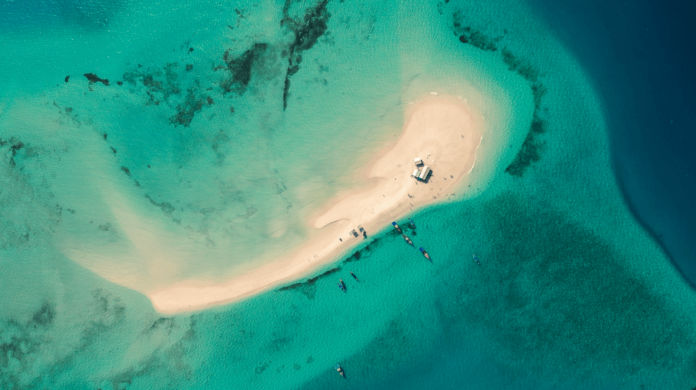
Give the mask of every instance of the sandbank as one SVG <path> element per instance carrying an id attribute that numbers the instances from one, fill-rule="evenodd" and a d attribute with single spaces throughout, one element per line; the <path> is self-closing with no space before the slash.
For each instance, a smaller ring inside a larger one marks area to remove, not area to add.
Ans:
<path id="1" fill-rule="evenodd" d="M 377 153 L 364 171 L 365 175 L 359 186 L 332 199 L 306 221 L 308 228 L 318 230 L 308 241 L 288 255 L 224 282 L 212 284 L 204 280 L 188 280 L 146 294 L 157 311 L 170 314 L 201 309 L 215 305 L 230 303 L 306 276 L 359 243 L 363 238 L 350 236 L 348 232 L 360 225 L 370 234 L 375 234 L 416 209 L 435 202 L 452 199 L 466 191 L 465 180 L 474 167 L 477 150 L 483 136 L 483 118 L 458 97 L 432 94 L 409 106 L 406 112 L 403 131 L 396 141 Z M 418 182 L 411 175 L 415 167 L 413 159 L 418 156 L 433 170 L 428 182 Z"/>

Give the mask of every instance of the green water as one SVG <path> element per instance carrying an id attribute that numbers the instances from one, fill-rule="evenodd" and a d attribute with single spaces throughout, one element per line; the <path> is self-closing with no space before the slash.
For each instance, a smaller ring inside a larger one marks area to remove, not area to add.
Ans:
<path id="1" fill-rule="evenodd" d="M 580 66 L 526 8 L 516 2 L 404 2 L 379 5 L 348 0 L 333 2 L 153 4 L 142 2 L 104 4 L 56 3 L 42 11 L 57 18 L 13 19 L 17 28 L 1 30 L 10 59 L 3 61 L 0 106 L 0 169 L 1 271 L 0 329 L 0 388 L 133 389 L 238 389 L 539 388 L 691 388 L 696 382 L 694 295 L 625 206 L 611 170 L 602 108 Z M 460 200 L 427 208 L 412 216 L 419 228 L 408 234 L 432 255 L 432 264 L 388 229 L 310 276 L 237 304 L 176 316 L 159 316 L 143 295 L 102 278 L 139 288 L 190 278 L 224 279 L 269 260 L 309 237 L 300 221 L 331 196 L 350 187 L 353 171 L 399 132 L 407 104 L 430 92 L 457 94 L 481 111 L 486 123 L 479 159 Z M 82 74 L 92 72 L 110 83 L 89 84 Z M 334 363 L 344 366 L 348 380 L 335 374 Z M 335 285 L 340 277 L 349 285 L 345 295 Z"/>

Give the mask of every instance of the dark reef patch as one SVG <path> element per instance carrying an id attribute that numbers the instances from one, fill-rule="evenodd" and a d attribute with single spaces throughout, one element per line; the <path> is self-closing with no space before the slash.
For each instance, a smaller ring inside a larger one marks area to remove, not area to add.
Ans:
<path id="1" fill-rule="evenodd" d="M 173 327 L 174 327 L 175 323 L 173 318 L 169 318 L 161 317 L 160 318 L 154 321 L 150 328 L 151 331 L 157 329 L 167 329 L 170 333 Z"/>
<path id="2" fill-rule="evenodd" d="M 10 148 L 11 153 L 13 157 L 16 156 L 17 152 L 23 148 L 25 147 L 24 143 L 14 138 L 11 138 L 10 141 L 12 144 Z"/>
<path id="3" fill-rule="evenodd" d="M 178 67 L 178 63 L 167 63 L 162 69 L 156 68 L 144 68 L 140 66 L 135 70 L 124 73 L 123 80 L 133 86 L 140 84 L 146 87 L 146 93 L 149 98 L 148 103 L 158 105 L 160 101 L 164 101 L 169 102 L 171 96 L 178 95 L 182 92 L 179 84 L 177 71 Z"/>
<path id="4" fill-rule="evenodd" d="M 15 167 L 16 165 L 15 159 L 18 151 L 25 147 L 24 143 L 15 137 L 11 137 L 8 141 L 4 141 L 0 137 L 0 147 L 4 147 L 5 145 L 9 144 L 9 149 L 10 155 L 8 161 L 9 167 Z"/>
<path id="5" fill-rule="evenodd" d="M 372 239 L 368 244 L 354 252 L 344 260 L 341 262 L 344 264 L 369 258 L 377 249 L 384 245 L 386 239 L 402 238 L 396 230 L 392 230 L 377 238 Z M 343 268 L 337 267 L 329 270 L 317 276 L 310 278 L 303 282 L 299 282 L 279 288 L 277 291 L 284 291 L 295 290 L 304 294 L 310 299 L 314 298 L 316 292 L 316 288 L 314 285 L 318 280 L 334 273 L 338 272 Z"/>
<path id="6" fill-rule="evenodd" d="M 300 282 L 279 288 L 277 291 L 288 291 L 295 290 L 305 295 L 310 299 L 314 299 L 316 291 L 315 283 L 320 279 L 330 275 L 337 272 L 341 270 L 340 266 L 332 269 L 328 270 L 321 274 L 312 278 L 307 279 L 305 282 Z"/>
<path id="7" fill-rule="evenodd" d="M 283 105 L 285 110 L 287 107 L 287 102 L 291 83 L 290 78 L 300 70 L 299 65 L 302 61 L 302 52 L 311 49 L 317 42 L 319 38 L 326 34 L 328 27 L 328 21 L 331 15 L 327 10 L 328 0 L 323 0 L 313 7 L 308 9 L 305 13 L 302 18 L 293 18 L 290 14 L 290 8 L 292 4 L 292 0 L 286 0 L 283 9 L 283 18 L 280 25 L 289 29 L 294 33 L 294 39 L 289 48 L 288 63 L 284 84 L 283 97 Z"/>
<path id="8" fill-rule="evenodd" d="M 110 85 L 109 84 L 109 80 L 107 79 L 103 79 L 97 76 L 96 74 L 92 73 L 88 73 L 83 75 L 89 80 L 89 85 L 96 83 L 96 82 L 100 82 L 106 86 Z"/>
<path id="9" fill-rule="evenodd" d="M 170 117 L 170 123 L 177 126 L 189 127 L 197 114 L 202 111 L 204 106 L 214 104 L 213 98 L 201 91 L 198 80 L 190 81 L 187 87 L 181 85 L 182 79 L 186 80 L 186 74 L 192 71 L 193 65 L 187 65 L 186 70 L 181 72 L 178 62 L 168 63 L 162 68 L 152 68 L 140 66 L 123 74 L 123 80 L 132 86 L 145 86 L 145 93 L 148 98 L 146 106 L 153 105 L 158 106 L 163 102 L 176 113 Z M 186 95 L 182 98 L 182 93 L 185 89 Z"/>
<path id="10" fill-rule="evenodd" d="M 513 161 L 506 169 L 507 173 L 514 176 L 522 176 L 526 170 L 531 164 L 540 160 L 544 142 L 537 137 L 546 131 L 546 121 L 541 117 L 542 101 L 546 93 L 546 88 L 539 80 L 541 75 L 534 67 L 515 56 L 508 49 L 503 49 L 501 52 L 503 60 L 507 65 L 509 70 L 516 73 L 525 79 L 530 83 L 533 96 L 534 106 L 533 118 L 530 127 L 530 129 L 520 150 Z"/>
<path id="11" fill-rule="evenodd" d="M 98 228 L 103 231 L 106 232 L 111 231 L 113 228 L 111 224 L 107 222 L 107 223 L 99 225 Z"/>
<path id="12" fill-rule="evenodd" d="M 33 319 L 27 323 L 22 323 L 15 320 L 9 319 L 0 321 L 0 330 L 3 337 L 0 340 L 0 388 L 5 389 L 22 389 L 24 383 L 21 377 L 21 373 L 32 368 L 36 356 L 40 354 L 44 343 L 50 342 L 50 338 L 46 333 L 48 327 L 50 323 L 45 324 L 37 323 Z"/>
<path id="13" fill-rule="evenodd" d="M 326 271 L 320 275 L 319 275 L 315 277 L 307 279 L 307 283 L 312 284 L 319 280 L 320 279 L 329 275 L 337 272 L 341 270 L 341 267 L 337 267 Z"/>
<path id="14" fill-rule="evenodd" d="M 390 238 L 390 239 L 401 238 L 400 233 L 394 229 L 391 229 L 381 236 L 377 238 L 372 239 L 368 244 L 361 248 L 357 250 L 343 261 L 344 264 L 361 260 L 365 259 L 370 257 L 373 252 L 385 244 L 385 239 Z M 416 231 L 413 231 L 414 236 Z"/>
<path id="15" fill-rule="evenodd" d="M 36 327 L 36 325 L 45 327 L 52 324 L 56 315 L 55 307 L 56 306 L 46 301 L 43 304 L 40 309 L 35 312 L 32 317 L 31 323 Z"/>
<path id="16" fill-rule="evenodd" d="M 542 119 L 538 117 L 536 112 L 535 112 L 529 132 L 525 138 L 520 150 L 510 165 L 506 168 L 505 172 L 513 176 L 522 176 L 527 168 L 533 163 L 539 161 L 541 158 L 541 151 L 544 145 L 544 142 L 538 139 L 537 135 L 543 133 L 545 130 L 545 123 Z"/>
<path id="17" fill-rule="evenodd" d="M 211 148 L 217 157 L 217 164 L 220 165 L 223 163 L 227 156 L 224 150 L 224 145 L 230 141 L 229 137 L 221 128 L 212 141 Z"/>
<path id="18" fill-rule="evenodd" d="M 63 368 L 73 363 L 78 355 L 103 339 L 105 333 L 111 332 L 125 320 L 125 308 L 118 299 L 102 289 L 92 290 L 92 298 L 83 308 L 88 316 L 88 321 L 70 324 L 76 335 L 81 336 L 70 352 L 59 345 L 65 328 L 56 326 L 61 310 L 49 299 L 44 301 L 34 312 L 28 320 L 21 320 L 4 317 L 0 319 L 0 389 L 23 389 L 46 388 L 37 382 L 43 379 L 43 383 L 52 383 L 54 378 L 60 374 Z M 52 364 L 45 364 L 47 358 Z"/>
<path id="19" fill-rule="evenodd" d="M 502 35 L 492 38 L 491 38 L 481 31 L 476 30 L 469 26 L 464 26 L 461 21 L 465 18 L 460 11 L 456 11 L 452 14 L 453 26 L 453 30 L 456 36 L 457 35 L 460 42 L 465 44 L 469 44 L 481 50 L 488 51 L 498 51 L 497 43 L 504 37 Z"/>
<path id="20" fill-rule="evenodd" d="M 466 280 L 453 276 L 444 280 L 443 291 L 449 291 L 436 303 L 441 325 L 448 334 L 477 331 L 494 341 L 497 361 L 515 365 L 520 356 L 526 356 L 521 368 L 539 374 L 567 370 L 581 376 L 600 367 L 611 367 L 620 376 L 657 368 L 667 372 L 679 368 L 684 361 L 694 361 L 696 336 L 690 319 L 684 319 L 674 305 L 653 290 L 641 275 L 635 275 L 625 265 L 632 261 L 601 237 L 559 212 L 540 205 L 531 199 L 505 193 L 467 212 L 479 214 L 476 218 L 482 222 L 478 233 L 486 238 L 490 253 L 478 254 L 483 258 L 490 258 L 486 271 Z"/>
<path id="21" fill-rule="evenodd" d="M 364 256 L 366 258 L 370 256 L 366 256 L 371 253 L 377 246 L 379 240 L 375 239 L 364 247 L 356 251 L 345 259 L 342 263 L 348 263 L 357 261 L 361 260 Z"/>
<path id="22" fill-rule="evenodd" d="M 150 195 L 146 194 L 145 193 L 145 198 L 153 205 L 159 208 L 163 211 L 166 216 L 172 217 L 172 215 L 175 210 L 175 208 L 170 204 L 166 202 L 158 202 L 153 199 Z"/>
<path id="23" fill-rule="evenodd" d="M 470 44 L 475 47 L 482 50 L 487 51 L 496 51 L 497 49 L 496 40 L 492 40 L 488 39 L 485 35 L 477 31 L 472 31 L 470 27 L 464 27 L 463 30 L 465 33 L 459 36 L 459 42 L 466 44 Z"/>
<path id="24" fill-rule="evenodd" d="M 58 109 L 58 113 L 60 117 L 62 123 L 62 120 L 66 120 L 72 122 L 75 126 L 79 128 L 82 124 L 78 114 L 73 111 L 75 110 L 71 107 L 67 107 L 63 108 L 58 105 L 54 100 L 52 105 Z"/>
<path id="25" fill-rule="evenodd" d="M 66 84 L 67 82 L 68 84 L 70 77 L 70 75 L 66 76 L 64 80 Z"/>
<path id="26" fill-rule="evenodd" d="M 223 60 L 226 65 L 225 69 L 229 72 L 229 76 L 220 83 L 220 85 L 223 91 L 223 95 L 230 92 L 236 93 L 240 95 L 244 93 L 252 78 L 254 64 L 258 61 L 268 49 L 268 44 L 264 43 L 255 43 L 253 46 L 238 57 L 233 57 L 229 49 L 223 54 Z M 222 69 L 219 66 L 216 70 Z"/>
<path id="27" fill-rule="evenodd" d="M 186 360 L 186 356 L 192 353 L 195 348 L 196 332 L 196 319 L 192 315 L 189 319 L 188 328 L 172 346 L 156 350 L 150 355 L 136 362 L 130 367 L 108 377 L 99 383 L 107 382 L 112 389 L 125 389 L 139 377 L 157 374 L 162 375 L 171 383 L 184 383 L 192 379 L 193 371 Z M 156 332 L 162 329 L 170 336 L 174 329 L 182 326 L 174 319 L 160 318 L 154 322 L 149 331 Z M 188 388 L 185 384 L 183 388 Z"/>
<path id="28" fill-rule="evenodd" d="M 289 14 L 289 8 L 292 2 L 291 0 L 286 0 L 283 12 L 284 17 L 281 21 L 281 26 L 287 27 L 295 33 L 295 39 L 291 46 L 291 56 L 294 52 L 297 56 L 303 51 L 311 49 L 315 45 L 319 38 L 325 34 L 328 28 L 328 21 L 331 15 L 327 10 L 328 0 L 322 0 L 315 6 L 307 11 L 301 20 L 294 19 Z"/>
<path id="29" fill-rule="evenodd" d="M 531 165 L 541 159 L 541 155 L 545 143 L 538 136 L 546 131 L 546 123 L 541 114 L 542 108 L 542 101 L 547 89 L 540 81 L 540 73 L 535 67 L 512 53 L 509 49 L 504 48 L 500 50 L 502 60 L 510 71 L 517 74 L 529 82 L 534 101 L 533 119 L 528 133 L 518 153 L 505 171 L 512 176 L 522 176 Z M 497 51 L 499 42 L 503 39 L 504 35 L 491 38 L 484 33 L 469 26 L 464 26 L 461 21 L 464 17 L 460 11 L 456 11 L 452 14 L 453 20 L 453 32 L 460 42 L 471 45 L 479 49 L 492 52 Z"/>
<path id="30" fill-rule="evenodd" d="M 525 79 L 533 83 L 538 81 L 539 76 L 539 72 L 531 65 L 526 63 L 518 57 L 512 54 L 512 52 L 507 49 L 503 49 L 501 52 L 502 58 L 504 62 L 508 67 L 509 70 L 518 74 Z"/>
<path id="31" fill-rule="evenodd" d="M 207 100 L 197 94 L 197 89 L 188 89 L 184 103 L 176 106 L 177 113 L 170 118 L 170 122 L 176 126 L 181 125 L 188 127 L 194 118 L 197 112 L 201 111 L 206 101 Z M 211 101 L 210 97 L 207 98 Z"/>

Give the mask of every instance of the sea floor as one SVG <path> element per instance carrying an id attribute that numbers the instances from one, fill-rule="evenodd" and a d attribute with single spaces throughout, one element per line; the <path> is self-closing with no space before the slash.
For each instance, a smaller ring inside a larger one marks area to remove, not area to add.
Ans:
<path id="1" fill-rule="evenodd" d="M 395 4 L 349 1 L 153 4 L 146 2 L 67 2 L 30 6 L 10 3 L 0 6 L 5 53 L 0 89 L 13 92 L 0 98 L 0 294 L 0 389 L 324 389 L 329 388 L 398 389 L 630 389 L 641 388 L 687 389 L 696 385 L 696 296 L 626 205 L 612 173 L 603 108 L 581 66 L 524 4 L 516 2 L 403 2 Z M 407 229 L 415 249 L 387 227 L 314 274 L 235 304 L 174 316 L 159 315 L 136 289 L 194 277 L 217 280 L 265 263 L 310 235 L 298 221 L 332 196 L 351 187 L 352 174 L 401 127 L 403 109 L 419 95 L 433 91 L 460 95 L 483 113 L 487 123 L 479 160 L 460 199 L 415 212 L 416 229 Z M 253 261 L 228 256 L 232 247 L 248 251 Z M 334 372 L 336 362 L 346 370 L 346 380 Z M 432 255 L 429 262 L 415 248 L 422 246 Z M 336 287 L 339 278 L 347 283 L 346 293 Z M 88 72 L 106 81 L 88 82 Z"/>

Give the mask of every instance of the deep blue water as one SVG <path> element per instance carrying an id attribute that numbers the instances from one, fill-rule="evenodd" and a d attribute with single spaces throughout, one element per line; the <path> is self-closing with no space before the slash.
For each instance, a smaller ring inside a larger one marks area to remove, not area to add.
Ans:
<path id="1" fill-rule="evenodd" d="M 634 212 L 665 248 L 689 282 L 696 286 L 696 248 L 693 244 L 696 236 L 696 84 L 696 3 L 692 1 L 630 1 L 568 0 L 553 1 L 531 0 L 532 5 L 569 49 L 574 53 L 595 83 L 595 88 L 602 97 L 608 122 L 615 171 L 626 197 Z"/>

